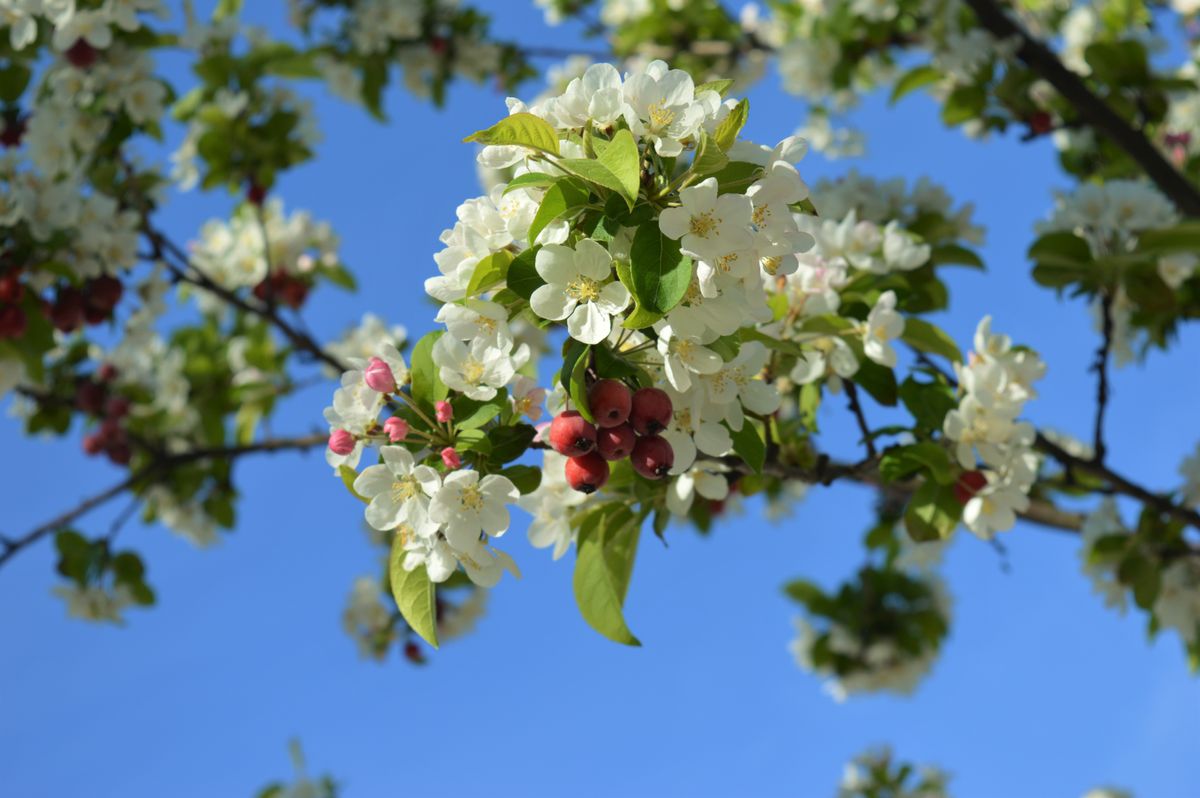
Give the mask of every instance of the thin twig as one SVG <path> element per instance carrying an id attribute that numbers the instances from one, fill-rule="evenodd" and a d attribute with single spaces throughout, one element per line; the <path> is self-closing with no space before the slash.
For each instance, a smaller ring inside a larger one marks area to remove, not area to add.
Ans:
<path id="1" fill-rule="evenodd" d="M 858 396 L 857 387 L 852 381 L 847 380 L 843 382 L 848 400 L 848 405 L 854 416 L 862 436 L 862 442 L 866 448 L 869 458 L 874 458 L 877 453 L 873 438 Z"/>
<path id="2" fill-rule="evenodd" d="M 1113 297 L 1111 293 L 1106 291 L 1102 296 L 1101 307 L 1102 340 L 1096 354 L 1096 359 L 1093 368 L 1097 375 L 1096 409 L 1094 427 L 1094 449 L 1093 458 L 1096 463 L 1101 464 L 1105 461 L 1106 449 L 1104 438 L 1105 416 L 1110 394 L 1109 381 L 1109 364 L 1113 335 L 1113 318 L 1112 313 Z"/>
<path id="3" fill-rule="evenodd" d="M 270 439 L 250 444 L 221 447 L 204 447 L 157 458 L 108 488 L 86 498 L 72 508 L 43 523 L 18 538 L 0 540 L 0 567 L 17 553 L 49 534 L 59 530 L 86 514 L 130 490 L 134 490 L 143 482 L 161 478 L 174 468 L 201 460 L 223 458 L 233 459 L 244 455 L 256 453 L 271 453 L 310 449 L 327 443 L 327 436 L 322 433 L 294 438 Z M 115 533 L 110 529 L 110 537 Z"/>

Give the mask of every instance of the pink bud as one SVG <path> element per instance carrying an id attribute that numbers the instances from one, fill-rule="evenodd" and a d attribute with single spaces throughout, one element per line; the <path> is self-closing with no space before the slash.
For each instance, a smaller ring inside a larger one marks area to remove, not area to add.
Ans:
<path id="1" fill-rule="evenodd" d="M 372 357 L 364 371 L 365 384 L 373 390 L 381 393 L 390 394 L 396 390 L 396 385 L 392 371 L 389 365 L 379 357 Z"/>
<path id="2" fill-rule="evenodd" d="M 397 416 L 392 416 L 385 421 L 383 428 L 390 441 L 394 443 L 403 441 L 407 436 L 409 429 L 408 423 L 404 420 Z"/>
<path id="3" fill-rule="evenodd" d="M 356 445 L 356 441 L 353 435 L 345 429 L 336 429 L 330 435 L 328 446 L 331 451 L 338 455 L 350 455 L 354 450 Z"/>
<path id="4" fill-rule="evenodd" d="M 462 462 L 460 457 L 453 447 L 446 447 L 440 452 L 443 463 L 450 469 L 456 469 L 462 466 Z"/>
<path id="5" fill-rule="evenodd" d="M 443 400 L 435 403 L 436 415 L 437 421 L 442 423 L 449 422 L 453 417 L 453 409 L 449 401 Z"/>

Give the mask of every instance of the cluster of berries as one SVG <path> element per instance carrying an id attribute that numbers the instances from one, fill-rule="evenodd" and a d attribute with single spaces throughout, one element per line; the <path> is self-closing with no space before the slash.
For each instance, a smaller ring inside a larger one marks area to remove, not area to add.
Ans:
<path id="1" fill-rule="evenodd" d="M 74 331 L 84 324 L 97 324 L 110 318 L 123 293 L 123 285 L 117 278 L 106 275 L 88 281 L 82 289 L 67 285 L 59 288 L 53 302 L 42 300 L 41 305 L 42 312 L 58 330 L 65 333 Z M 28 328 L 28 318 L 25 308 L 20 304 L 25 295 L 25 286 L 21 283 L 19 270 L 12 270 L 0 277 L 0 339 L 22 337 Z"/>
<path id="2" fill-rule="evenodd" d="M 658 434 L 670 424 L 674 412 L 670 397 L 658 388 L 644 388 L 634 392 L 618 380 L 601 378 L 589 390 L 588 405 L 596 424 L 588 422 L 578 411 L 563 411 L 550 425 L 549 440 L 551 447 L 569 459 L 565 467 L 566 480 L 572 489 L 589 494 L 603 487 L 610 475 L 609 462 L 629 458 L 634 471 L 648 479 L 661 479 L 668 474 L 674 463 L 674 452 L 669 443 Z"/>
<path id="3" fill-rule="evenodd" d="M 114 464 L 125 465 L 129 463 L 132 453 L 127 433 L 123 426 L 123 421 L 130 411 L 131 403 L 127 397 L 113 394 L 110 389 L 110 385 L 117 375 L 116 368 L 106 363 L 97 372 L 94 378 L 84 378 L 76 385 L 75 405 L 78 410 L 100 420 L 100 425 L 95 431 L 85 436 L 82 443 L 84 452 L 90 456 L 105 453 Z"/>
<path id="4" fill-rule="evenodd" d="M 293 309 L 299 309 L 304 303 L 312 285 L 303 279 L 279 270 L 272 273 L 253 288 L 253 295 L 259 300 L 268 304 L 281 304 Z"/>

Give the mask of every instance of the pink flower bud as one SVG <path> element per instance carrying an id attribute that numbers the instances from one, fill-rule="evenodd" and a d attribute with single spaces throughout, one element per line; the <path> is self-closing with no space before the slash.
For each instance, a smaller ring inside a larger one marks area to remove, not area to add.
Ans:
<path id="1" fill-rule="evenodd" d="M 409 426 L 407 422 L 398 416 L 393 416 L 386 420 L 383 427 L 391 442 L 395 443 L 403 441 L 407 436 L 409 430 Z"/>
<path id="2" fill-rule="evenodd" d="M 440 452 L 442 460 L 446 467 L 453 470 L 461 467 L 462 463 L 460 456 L 453 447 L 446 447 Z"/>
<path id="3" fill-rule="evenodd" d="M 380 393 L 389 394 L 396 390 L 396 385 L 391 368 L 385 361 L 377 357 L 372 357 L 364 371 L 364 379 L 367 386 Z"/>
<path id="4" fill-rule="evenodd" d="M 331 451 L 338 455 L 350 455 L 354 450 L 356 445 L 356 441 L 353 435 L 345 429 L 336 429 L 330 435 L 328 446 Z"/>
<path id="5" fill-rule="evenodd" d="M 437 421 L 442 423 L 449 422 L 453 417 L 453 409 L 449 401 L 443 400 L 435 403 L 436 415 Z"/>

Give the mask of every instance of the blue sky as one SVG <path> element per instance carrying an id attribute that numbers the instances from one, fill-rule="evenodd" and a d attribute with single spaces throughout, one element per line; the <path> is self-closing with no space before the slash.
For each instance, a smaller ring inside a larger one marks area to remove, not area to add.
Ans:
<path id="1" fill-rule="evenodd" d="M 316 454 L 243 461 L 237 469 L 244 496 L 238 529 L 215 549 L 199 552 L 161 528 L 130 527 L 121 541 L 142 551 L 161 602 L 120 629 L 72 622 L 49 592 L 55 580 L 50 546 L 25 553 L 0 572 L 0 781 L 5 796 L 44 798 L 72 795 L 193 798 L 245 795 L 288 771 L 286 740 L 301 737 L 312 768 L 339 776 L 349 798 L 475 794 L 608 796 L 831 795 L 846 760 L 869 745 L 891 743 L 904 758 L 940 764 L 952 772 L 955 795 L 972 798 L 1073 797 L 1102 782 L 1129 787 L 1142 798 L 1188 798 L 1200 794 L 1200 690 L 1174 637 L 1147 642 L 1142 617 L 1105 611 L 1080 573 L 1074 537 L 1022 526 L 1005 535 L 1009 571 L 992 548 L 961 532 L 944 570 L 955 600 L 952 634 L 931 678 L 911 698 L 867 697 L 837 705 L 787 655 L 793 612 L 779 586 L 800 575 L 833 585 L 861 563 L 860 539 L 870 516 L 871 493 L 848 485 L 813 491 L 790 519 L 771 525 L 752 506 L 705 537 L 675 529 L 669 550 L 650 538 L 642 543 L 626 613 L 644 648 L 621 648 L 592 633 L 576 613 L 570 587 L 571 565 L 525 545 L 523 518 L 503 541 L 525 573 L 493 590 L 488 613 L 475 635 L 446 645 L 426 668 L 362 662 L 338 623 L 352 578 L 376 568 L 355 504 Z M 434 325 L 418 288 L 457 203 L 477 193 L 472 150 L 459 139 L 504 114 L 503 98 L 489 88 L 458 86 L 441 112 L 394 90 L 388 95 L 389 127 L 317 91 L 323 140 L 317 161 L 288 176 L 281 191 L 289 207 L 303 207 L 332 222 L 362 286 L 355 296 L 322 290 L 308 315 L 319 336 L 332 337 L 367 310 L 408 325 L 415 337 Z M 929 175 L 975 207 L 987 231 L 987 274 L 961 270 L 950 277 L 954 309 L 938 320 L 965 345 L 982 314 L 993 313 L 997 328 L 1037 347 L 1051 369 L 1028 413 L 1037 423 L 1086 435 L 1093 387 L 1085 368 L 1095 344 L 1083 306 L 1057 301 L 1030 282 L 1024 252 L 1062 179 L 1047 143 L 974 142 L 941 127 L 933 102 L 916 96 L 891 109 L 876 97 L 852 117 L 869 135 L 869 153 L 858 168 L 880 177 Z M 1150 484 L 1167 487 L 1200 433 L 1193 411 L 1200 338 L 1189 329 L 1173 354 L 1115 374 L 1109 456 Z M 26 441 L 12 420 L 1 419 L 3 532 L 19 533 L 119 477 L 114 468 L 81 457 L 77 434 L 62 441 Z M 772 143 L 801 123 L 804 109 L 771 79 L 751 93 L 750 137 Z M 502 34 L 564 47 L 574 34 L 546 29 L 531 5 L 494 1 Z M 172 204 L 166 220 L 180 239 L 229 207 L 229 198 L 188 195 Z M 306 432 L 319 422 L 329 391 L 323 385 L 290 401 L 273 424 L 277 433 Z M 822 411 L 834 448 L 850 446 L 844 410 L 836 401 Z M 851 166 L 812 157 L 800 165 L 809 182 Z M 253 3 L 259 21 L 278 26 L 285 3 Z M 122 504 L 90 517 L 86 529 L 102 533 Z"/>

